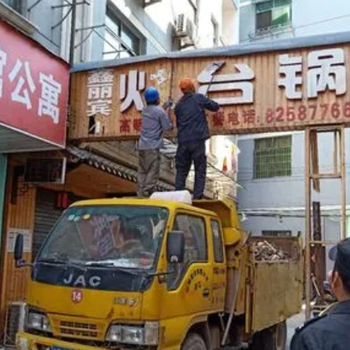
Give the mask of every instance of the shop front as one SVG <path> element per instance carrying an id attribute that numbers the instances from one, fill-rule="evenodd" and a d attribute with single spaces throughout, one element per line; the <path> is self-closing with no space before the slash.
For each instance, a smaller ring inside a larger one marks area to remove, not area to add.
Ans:
<path id="1" fill-rule="evenodd" d="M 12 261 L 14 236 L 20 232 L 26 236 L 26 256 L 30 257 L 34 217 L 30 214 L 35 205 L 36 195 L 34 186 L 24 182 L 23 173 L 26 155 L 30 152 L 45 154 L 49 152 L 57 152 L 64 149 L 66 144 L 66 128 L 68 97 L 69 73 L 69 65 L 46 50 L 36 42 L 0 19 L 0 239 L 0 335 L 2 335 L 5 316 L 8 302 L 14 300 L 23 300 L 29 271 L 25 270 L 16 270 Z"/>

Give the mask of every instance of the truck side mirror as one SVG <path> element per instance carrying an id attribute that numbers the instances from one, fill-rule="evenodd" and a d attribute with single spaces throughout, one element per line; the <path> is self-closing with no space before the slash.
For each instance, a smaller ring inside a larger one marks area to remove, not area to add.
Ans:
<path id="1" fill-rule="evenodd" d="M 23 251 L 24 239 L 22 234 L 18 234 L 16 237 L 14 252 L 14 257 L 17 266 L 20 266 L 23 261 Z"/>
<path id="2" fill-rule="evenodd" d="M 183 263 L 184 259 L 185 251 L 185 243 L 184 232 L 180 231 L 171 231 L 168 233 L 167 240 L 167 261 L 170 263 Z"/>

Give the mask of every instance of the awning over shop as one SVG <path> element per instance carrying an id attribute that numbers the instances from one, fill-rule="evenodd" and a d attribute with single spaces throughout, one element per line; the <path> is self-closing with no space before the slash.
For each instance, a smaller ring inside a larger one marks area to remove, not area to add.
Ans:
<path id="1" fill-rule="evenodd" d="M 131 182 L 136 183 L 137 181 L 137 170 L 132 168 L 127 167 L 109 160 L 99 155 L 97 155 L 87 150 L 81 149 L 75 146 L 69 145 L 66 149 L 72 156 L 76 158 L 76 161 L 81 162 L 100 170 L 104 172 L 118 177 Z M 168 184 L 163 181 L 159 181 L 156 190 L 159 191 L 169 191 L 174 189 L 174 186 Z"/>

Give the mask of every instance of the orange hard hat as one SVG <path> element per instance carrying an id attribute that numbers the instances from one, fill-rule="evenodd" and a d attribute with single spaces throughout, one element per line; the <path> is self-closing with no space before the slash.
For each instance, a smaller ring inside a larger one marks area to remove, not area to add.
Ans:
<path id="1" fill-rule="evenodd" d="M 179 83 L 179 88 L 184 92 L 188 92 L 193 91 L 195 90 L 195 86 L 192 80 L 192 79 L 185 77 L 187 78 L 182 78 Z"/>

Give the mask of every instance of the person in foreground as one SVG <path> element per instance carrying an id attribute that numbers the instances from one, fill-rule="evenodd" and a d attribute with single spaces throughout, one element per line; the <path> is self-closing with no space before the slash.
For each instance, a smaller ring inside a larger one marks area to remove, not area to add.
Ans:
<path id="1" fill-rule="evenodd" d="M 178 132 L 178 145 L 176 157 L 176 177 L 175 184 L 176 190 L 184 190 L 186 185 L 186 180 L 193 161 L 195 168 L 195 180 L 193 196 L 194 199 L 202 199 L 204 191 L 206 178 L 206 169 L 207 165 L 205 144 L 206 140 L 210 138 L 208 123 L 205 110 L 215 112 L 219 110 L 219 105 L 214 101 L 204 96 L 203 94 L 195 93 L 195 86 L 191 79 L 187 78 L 183 78 L 178 85 L 183 95 L 177 103 L 175 109 L 175 113 Z"/>
<path id="2" fill-rule="evenodd" d="M 163 107 L 159 106 L 160 102 L 160 96 L 158 90 L 153 87 L 148 87 L 144 94 L 147 106 L 144 107 L 142 111 L 142 121 L 141 132 L 138 147 L 139 155 L 138 178 L 138 189 L 137 193 L 139 197 L 149 197 L 155 190 L 159 178 L 160 166 L 160 150 L 163 146 L 163 134 L 164 132 L 172 129 L 172 124 L 170 119 L 164 109 L 169 107 L 167 102 Z"/>
<path id="3" fill-rule="evenodd" d="M 338 302 L 332 306 L 324 313 L 320 316 L 309 321 L 301 328 L 297 329 L 291 343 L 291 350 L 350 350 L 350 256 L 350 238 L 347 238 L 331 249 L 329 253 L 329 258 L 335 262 L 333 270 L 330 274 L 330 283 L 332 291 Z"/>

